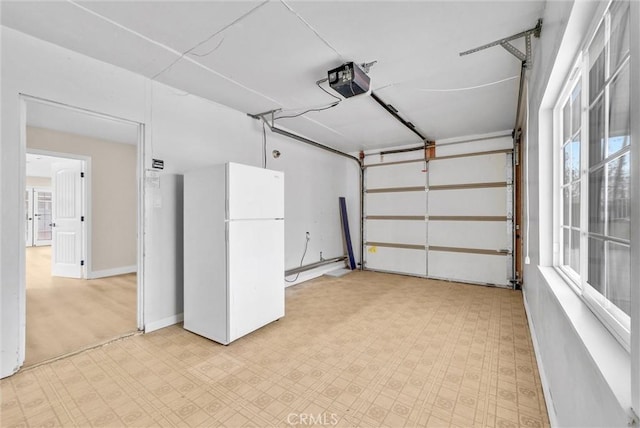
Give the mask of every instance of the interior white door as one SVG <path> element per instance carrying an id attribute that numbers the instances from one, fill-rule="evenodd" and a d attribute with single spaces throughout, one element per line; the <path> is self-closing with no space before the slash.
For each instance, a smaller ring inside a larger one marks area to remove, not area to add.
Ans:
<path id="1" fill-rule="evenodd" d="M 52 275 L 73 278 L 82 278 L 83 255 L 82 202 L 82 161 L 69 160 L 52 164 L 52 246 L 51 257 Z"/>
<path id="2" fill-rule="evenodd" d="M 52 241 L 52 193 L 50 189 L 33 189 L 33 246 L 42 246 L 51 245 Z"/>

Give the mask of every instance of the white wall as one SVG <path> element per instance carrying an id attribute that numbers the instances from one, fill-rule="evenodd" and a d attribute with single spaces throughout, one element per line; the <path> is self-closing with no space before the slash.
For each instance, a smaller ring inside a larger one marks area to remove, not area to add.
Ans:
<path id="1" fill-rule="evenodd" d="M 35 96 L 115 116 L 145 124 L 144 163 L 149 168 L 153 157 L 165 160 L 165 170 L 160 173 L 160 200 L 149 191 L 145 199 L 144 258 L 142 268 L 145 283 L 144 296 L 144 322 L 148 331 L 180 320 L 182 310 L 182 172 L 205 165 L 233 161 L 254 165 L 261 165 L 262 129 L 258 122 L 241 113 L 154 82 L 130 72 L 2 27 L 2 63 L 0 193 L 2 216 L 0 220 L 1 288 L 1 377 L 8 376 L 18 369 L 24 358 L 24 257 L 22 242 L 22 213 L 24 186 L 24 151 L 20 144 L 21 133 L 19 93 Z M 353 207 L 358 195 L 350 181 L 359 179 L 355 162 L 271 134 L 267 131 L 269 154 L 274 147 L 283 153 L 279 159 L 268 158 L 269 167 L 284 171 L 286 183 L 285 239 L 286 268 L 298 265 L 306 231 L 310 232 L 311 240 L 306 263 L 318 260 L 320 250 L 325 258 L 343 254 L 338 208 L 338 196 L 346 196 Z M 350 215 L 352 228 L 357 229 L 358 212 L 352 209 Z M 352 236 L 358 249 L 357 234 L 354 230 Z"/>
<path id="2" fill-rule="evenodd" d="M 524 266 L 524 295 L 537 353 L 551 420 L 559 426 L 627 426 L 630 411 L 629 376 L 629 355 L 612 337 L 573 291 L 558 277 L 552 267 L 553 246 L 552 237 L 552 160 L 551 108 L 557 99 L 557 94 L 574 61 L 578 47 L 597 8 L 605 2 L 568 2 L 547 2 L 541 39 L 534 42 L 534 64 L 529 85 L 531 106 L 528 143 L 529 173 L 525 183 L 529 193 L 529 233 L 525 235 L 525 249 L 528 245 L 531 263 Z"/>
<path id="3" fill-rule="evenodd" d="M 27 176 L 26 179 L 26 186 L 31 187 L 39 187 L 50 188 L 52 184 L 51 180 L 52 179 L 47 177 Z"/>
<path id="4" fill-rule="evenodd" d="M 154 84 L 152 88 L 152 113 L 150 135 L 150 143 L 155 157 L 165 161 L 165 168 L 161 173 L 161 207 L 155 209 L 152 196 L 148 195 L 149 208 L 146 229 L 147 236 L 146 247 L 158 249 L 154 252 L 147 251 L 147 262 L 156 269 L 145 269 L 146 284 L 161 284 L 169 278 L 181 281 L 182 273 L 182 174 L 188 170 L 230 161 L 262 166 L 262 123 L 245 115 L 200 98 L 188 95 L 161 84 Z M 304 265 L 317 261 L 322 250 L 324 259 L 344 255 L 341 235 L 338 196 L 346 196 L 350 201 L 358 199 L 358 195 L 348 184 L 349 180 L 358 180 L 358 168 L 356 163 L 325 151 L 273 134 L 267 128 L 267 167 L 285 172 L 285 268 L 290 269 L 299 265 L 304 247 L 306 231 L 311 237 Z M 145 315 L 153 321 L 152 328 L 173 323 L 174 315 L 182 312 L 182 293 L 179 287 L 174 299 L 168 300 L 165 293 L 145 297 Z M 352 239 L 357 240 L 358 211 L 350 210 L 350 222 L 356 230 L 352 232 Z M 282 155 L 275 160 L 270 153 L 276 148 Z M 161 245 L 160 239 L 173 245 Z M 174 260 L 170 265 L 162 261 Z"/>

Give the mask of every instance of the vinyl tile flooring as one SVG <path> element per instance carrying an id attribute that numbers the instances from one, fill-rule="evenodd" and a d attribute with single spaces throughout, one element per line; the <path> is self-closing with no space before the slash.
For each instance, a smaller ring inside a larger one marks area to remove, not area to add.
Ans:
<path id="1" fill-rule="evenodd" d="M 269 426 L 408 427 L 549 427 L 549 423 L 520 291 L 515 291 L 370 272 L 354 272 L 340 278 L 323 277 L 286 289 L 286 317 L 224 347 L 191 333 L 176 325 L 151 333 L 129 337 L 24 371 L 0 381 L 2 397 L 1 426 L 104 426 L 265 427 Z"/>
<path id="2" fill-rule="evenodd" d="M 90 280 L 51 277 L 51 247 L 26 247 L 26 354 L 25 366 L 29 366 L 94 345 L 98 344 L 137 330 L 136 312 L 137 291 L 136 274 L 129 274 Z"/>

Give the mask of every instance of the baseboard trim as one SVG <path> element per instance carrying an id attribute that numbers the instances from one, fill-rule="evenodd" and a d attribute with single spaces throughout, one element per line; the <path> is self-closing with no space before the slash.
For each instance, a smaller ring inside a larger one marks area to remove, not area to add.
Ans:
<path id="1" fill-rule="evenodd" d="M 137 265 L 132 265 L 130 266 L 126 266 L 109 269 L 87 272 L 88 279 L 95 279 L 108 277 L 126 274 L 133 273 L 137 273 Z"/>
<path id="2" fill-rule="evenodd" d="M 148 323 L 145 324 L 144 332 L 149 333 L 181 322 L 184 320 L 184 314 L 180 313 L 166 318 Z"/>
<path id="3" fill-rule="evenodd" d="M 523 292 L 522 294 L 525 312 L 528 322 L 530 332 L 534 350 L 534 353 L 538 367 L 543 393 L 546 403 L 546 407 L 550 425 L 551 428 L 559 426 L 558 423 L 554 405 L 547 378 L 542 361 L 538 345 L 537 337 L 533 323 L 529 313 L 530 313 L 525 293 Z"/>
<path id="4" fill-rule="evenodd" d="M 323 275 L 328 272 L 332 271 L 345 266 L 345 261 L 337 261 L 337 262 L 322 266 L 318 267 L 318 268 L 303 272 L 300 273 L 296 280 L 292 282 L 287 282 L 285 279 L 285 288 L 307 281 L 314 279 Z M 296 276 L 294 275 L 286 278 L 289 279 Z"/>

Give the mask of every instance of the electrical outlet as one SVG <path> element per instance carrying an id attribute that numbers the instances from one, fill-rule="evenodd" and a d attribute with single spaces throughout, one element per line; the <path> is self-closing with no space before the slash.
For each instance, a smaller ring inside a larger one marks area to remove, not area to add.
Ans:
<path id="1" fill-rule="evenodd" d="M 306 232 L 306 239 L 310 239 L 310 233 L 308 232 Z"/>

